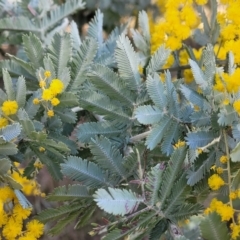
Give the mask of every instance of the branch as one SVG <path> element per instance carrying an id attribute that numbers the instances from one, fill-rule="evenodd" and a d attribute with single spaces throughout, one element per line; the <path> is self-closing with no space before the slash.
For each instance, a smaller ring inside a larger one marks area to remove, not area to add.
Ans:
<path id="1" fill-rule="evenodd" d="M 182 70 L 191 69 L 191 66 L 189 65 L 184 65 L 180 66 L 173 67 L 162 69 L 156 72 L 162 73 L 168 70 L 171 72 L 172 71 L 177 71 Z M 216 64 L 223 65 L 224 65 L 228 62 L 225 60 L 216 60 Z"/>
<path id="2" fill-rule="evenodd" d="M 139 141 L 147 137 L 151 131 L 150 129 L 149 131 L 139 134 L 135 136 L 131 137 L 129 141 L 132 143 L 138 142 Z"/>

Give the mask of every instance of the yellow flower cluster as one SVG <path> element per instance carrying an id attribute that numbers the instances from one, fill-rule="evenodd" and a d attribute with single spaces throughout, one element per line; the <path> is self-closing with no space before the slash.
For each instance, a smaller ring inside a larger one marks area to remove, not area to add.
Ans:
<path id="1" fill-rule="evenodd" d="M 175 149 L 179 148 L 186 145 L 186 142 L 184 141 L 179 140 L 174 146 Z"/>
<path id="2" fill-rule="evenodd" d="M 221 30 L 220 31 L 220 35 L 219 42 L 221 42 L 221 49 L 222 53 L 220 55 L 224 56 L 225 59 L 226 57 L 226 53 L 231 50 L 234 54 L 235 60 L 236 63 L 240 63 L 240 53 L 239 49 L 240 45 L 240 37 L 239 39 L 240 33 L 240 22 L 239 13 L 240 3 L 239 1 L 231 0 L 225 1 L 227 0 L 222 0 L 220 1 L 221 5 L 221 9 L 224 9 L 224 11 L 218 11 L 217 16 L 217 20 L 220 25 Z M 221 59 L 223 58 L 219 56 L 217 56 Z"/>
<path id="3" fill-rule="evenodd" d="M 2 128 L 8 125 L 9 121 L 8 120 L 8 116 L 11 115 L 15 115 L 18 110 L 18 103 L 14 100 L 7 100 L 3 102 L 1 109 L 2 113 L 5 116 L 1 116 L 0 119 L 0 128 Z"/>
<path id="4" fill-rule="evenodd" d="M 167 47 L 174 51 L 182 47 L 182 41 L 188 38 L 191 34 L 191 30 L 195 28 L 199 25 L 200 21 L 199 17 L 194 9 L 192 0 L 158 0 L 157 5 L 158 3 L 159 9 L 164 9 L 164 16 L 158 22 L 154 24 L 150 22 L 151 35 L 152 37 L 151 42 L 152 52 L 156 51 L 156 50 L 161 44 L 165 43 Z M 207 2 L 202 0 L 203 1 L 196 1 L 197 4 L 201 4 Z"/>
<path id="5" fill-rule="evenodd" d="M 225 184 L 224 180 L 217 174 L 213 174 L 208 180 L 208 183 L 209 187 L 213 190 L 217 190 Z"/>
<path id="6" fill-rule="evenodd" d="M 12 239 L 21 240 L 27 240 L 29 239 L 34 240 L 39 238 L 43 234 L 44 228 L 44 224 L 43 224 L 36 220 L 32 220 L 27 222 L 26 226 L 23 225 L 32 212 L 32 208 L 23 208 L 19 202 L 13 190 L 8 186 L 2 186 L 0 189 L 0 226 L 1 230 L 0 239 L 3 238 L 7 240 L 14 240 Z M 25 195 L 40 195 L 41 192 L 37 183 L 33 180 L 29 180 L 21 175 L 23 169 L 19 169 L 19 172 L 14 171 L 11 175 L 13 179 L 22 185 L 22 190 Z"/>
<path id="7" fill-rule="evenodd" d="M 240 220 L 238 216 L 238 222 L 236 223 L 231 223 L 230 228 L 232 230 L 231 237 L 233 240 L 239 239 L 238 238 L 240 235 Z"/>
<path id="8" fill-rule="evenodd" d="M 228 221 L 233 218 L 234 213 L 234 209 L 230 206 L 227 204 L 222 203 L 224 202 L 218 201 L 215 197 L 211 202 L 209 208 L 208 207 L 205 211 L 205 214 L 209 214 L 211 212 L 215 212 L 221 216 L 221 220 L 224 221 Z"/>
<path id="9" fill-rule="evenodd" d="M 224 164 L 228 162 L 228 157 L 225 155 L 224 155 L 220 157 L 220 161 L 223 165 Z"/>
<path id="10" fill-rule="evenodd" d="M 240 99 L 235 101 L 234 100 L 233 106 L 236 112 L 240 115 Z"/>
<path id="11" fill-rule="evenodd" d="M 240 83 L 238 80 L 240 77 L 240 70 L 238 67 L 234 72 L 234 73 L 230 75 L 226 73 L 222 73 L 221 75 L 217 74 L 215 77 L 215 82 L 214 89 L 220 92 L 237 93 L 239 89 L 240 85 Z"/>
<path id="12" fill-rule="evenodd" d="M 32 100 L 34 104 L 38 104 L 41 102 L 39 101 L 44 101 L 48 103 L 47 112 L 48 117 L 52 117 L 54 116 L 54 112 L 52 108 L 60 103 L 60 101 L 57 97 L 57 95 L 63 92 L 64 86 L 63 82 L 59 79 L 53 79 L 50 83 L 49 87 L 47 88 L 46 89 L 47 82 L 46 84 L 47 77 L 48 79 L 51 75 L 51 72 L 49 71 L 45 71 L 44 74 L 44 78 L 43 80 L 40 75 L 40 78 L 39 85 L 42 90 L 42 94 L 41 99 L 36 98 Z"/>

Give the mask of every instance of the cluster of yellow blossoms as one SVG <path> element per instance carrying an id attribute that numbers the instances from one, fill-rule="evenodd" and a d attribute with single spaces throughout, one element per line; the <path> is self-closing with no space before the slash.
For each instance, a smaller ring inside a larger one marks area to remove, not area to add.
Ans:
<path id="1" fill-rule="evenodd" d="M 158 22 L 154 24 L 150 22 L 150 26 L 152 38 L 151 40 L 152 52 L 156 51 L 159 46 L 164 43 L 172 50 L 179 50 L 182 46 L 182 41 L 190 37 L 191 33 L 191 30 L 196 28 L 200 23 L 200 19 L 195 10 L 193 6 L 193 0 L 159 0 L 157 3 L 160 10 L 163 10 L 163 16 Z M 194 0 L 199 5 L 207 4 L 207 0 Z"/>
<path id="2" fill-rule="evenodd" d="M 173 51 L 177 50 L 178 51 L 182 49 L 182 42 L 191 37 L 193 30 L 199 29 L 201 32 L 203 27 L 200 14 L 196 10 L 196 5 L 200 5 L 206 13 L 208 8 L 204 6 L 209 1 L 205 0 L 158 0 L 157 3 L 159 10 L 162 15 L 156 21 L 150 20 L 149 24 L 151 33 L 151 51 L 152 53 L 156 51 L 160 45 L 164 44 Z M 235 63 L 240 63 L 240 23 L 238 9 L 240 9 L 240 1 L 232 0 L 218 0 L 218 7 L 216 19 L 220 27 L 220 35 L 214 47 L 214 52 L 219 60 L 225 60 L 227 52 L 232 51 L 234 55 Z M 215 89 L 223 91 L 226 88 L 228 92 L 236 92 L 239 86 L 233 79 L 237 79 L 238 72 L 233 76 L 226 75 L 220 77 L 227 81 L 225 81 L 225 87 L 219 76 L 216 76 L 216 84 Z M 179 52 L 180 64 L 188 64 L 189 56 L 184 49 L 183 53 Z M 183 75 L 187 84 L 191 83 L 194 79 L 190 70 L 184 70 Z M 164 68 L 170 68 L 174 62 L 174 58 L 171 54 Z M 196 58 L 198 60 L 202 49 L 197 50 L 193 50 Z"/>
<path id="3" fill-rule="evenodd" d="M 47 113 L 48 117 L 53 117 L 54 115 L 53 107 L 58 105 L 60 102 L 60 101 L 57 97 L 58 94 L 62 93 L 64 89 L 64 85 L 62 81 L 58 79 L 52 79 L 47 89 L 46 87 L 47 83 L 47 78 L 51 77 L 51 72 L 49 71 L 45 71 L 44 74 L 44 80 L 40 75 L 39 86 L 40 86 L 42 90 L 42 94 L 41 99 L 35 98 L 33 101 L 34 104 L 38 104 L 42 101 L 47 104 L 43 106 L 45 106 L 47 110 Z"/>
<path id="4" fill-rule="evenodd" d="M 26 220 L 30 215 L 32 211 L 32 208 L 23 208 L 19 202 L 13 190 L 8 186 L 4 185 L 0 187 L 0 227 L 1 231 L 0 240 L 2 237 L 7 240 L 35 240 L 39 238 L 43 233 L 44 229 L 44 225 L 37 220 Z M 22 190 L 25 195 L 38 195 L 45 196 L 41 192 L 38 183 L 34 180 L 29 180 L 25 177 L 22 177 L 23 169 L 19 168 L 19 172 L 13 171 L 11 176 L 15 181 L 22 185 Z"/>
<path id="5" fill-rule="evenodd" d="M 7 100 L 3 102 L 1 109 L 2 114 L 0 115 L 4 115 L 0 117 L 0 128 L 2 128 L 8 125 L 9 124 L 9 120 L 11 121 L 10 117 L 8 116 L 12 115 L 16 114 L 16 113 L 18 110 L 18 103 L 14 100 Z"/>
<path id="6" fill-rule="evenodd" d="M 221 217 L 221 221 L 228 221 L 232 220 L 232 222 L 230 226 L 231 232 L 231 239 L 235 240 L 236 239 L 240 236 L 240 214 L 238 215 L 238 219 L 236 223 L 235 216 L 236 211 L 233 207 L 233 205 L 232 201 L 236 199 L 240 199 L 240 189 L 232 190 L 231 189 L 231 177 L 228 178 L 230 182 L 226 183 L 228 185 L 229 189 L 229 197 L 228 195 L 229 202 L 225 203 L 215 198 L 213 198 L 209 206 L 204 212 L 207 216 L 210 213 L 215 212 Z M 228 165 L 225 169 L 221 168 L 221 167 L 216 168 L 215 166 L 212 168 L 216 170 L 217 174 L 213 174 L 208 180 L 208 184 L 211 189 L 213 190 L 217 190 L 226 184 L 225 183 L 224 181 L 219 175 L 223 173 L 224 169 L 227 171 L 230 166 Z M 226 155 L 222 155 L 220 159 L 220 163 L 223 164 L 230 163 L 227 161 L 229 161 L 228 157 Z M 228 174 L 230 174 L 229 171 Z"/>

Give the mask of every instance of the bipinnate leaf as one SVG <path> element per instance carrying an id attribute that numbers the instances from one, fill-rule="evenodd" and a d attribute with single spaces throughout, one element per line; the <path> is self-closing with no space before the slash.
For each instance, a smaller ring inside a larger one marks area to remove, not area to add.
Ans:
<path id="1" fill-rule="evenodd" d="M 161 110 L 158 107 L 150 105 L 145 105 L 137 108 L 135 112 L 135 115 L 138 121 L 142 124 L 152 124 L 156 123 L 160 121 L 163 115 Z"/>
<path id="2" fill-rule="evenodd" d="M 75 184 L 73 185 L 65 186 L 61 186 L 54 189 L 53 192 L 46 198 L 50 201 L 62 201 L 75 200 L 83 198 L 89 198 L 90 196 L 86 187 L 82 185 Z"/>
<path id="3" fill-rule="evenodd" d="M 227 227 L 226 222 L 222 221 L 221 222 L 221 218 L 217 213 L 213 212 L 214 213 L 211 213 L 202 220 L 200 224 L 200 228 L 201 230 L 202 236 L 204 239 L 219 240 L 230 240 L 230 236 L 228 232 L 229 232 Z"/>
<path id="4" fill-rule="evenodd" d="M 13 155 L 17 154 L 18 150 L 17 145 L 13 143 L 9 142 L 5 143 L 0 145 L 0 151 L 1 155 Z"/>
<path id="5" fill-rule="evenodd" d="M 204 131 L 200 131 L 198 132 L 189 132 L 187 135 L 186 139 L 188 146 L 189 144 L 190 149 L 194 149 L 206 146 L 208 144 L 212 141 L 213 141 L 216 136 L 217 135 L 211 132 Z"/>
<path id="6" fill-rule="evenodd" d="M 233 162 L 240 162 L 240 141 L 233 150 L 232 150 L 230 154 L 231 160 Z"/>
<path id="7" fill-rule="evenodd" d="M 67 90 L 72 90 L 70 91 L 78 90 L 81 85 L 86 79 L 86 74 L 89 67 L 92 63 L 97 52 L 98 46 L 98 45 L 95 39 L 91 38 L 86 38 L 82 43 L 79 49 L 75 55 L 73 56 L 71 73 L 72 79 L 71 83 L 69 85 Z"/>
<path id="8" fill-rule="evenodd" d="M 163 205 L 171 193 L 173 186 L 179 173 L 181 168 L 182 168 L 183 163 L 186 156 L 186 148 L 184 145 L 183 147 L 177 148 L 173 153 L 171 156 L 170 161 L 168 164 L 168 166 L 165 171 L 162 178 L 163 179 L 162 182 L 160 190 L 160 194 L 161 204 Z"/>
<path id="9" fill-rule="evenodd" d="M 27 90 L 26 89 L 26 85 L 24 77 L 20 76 L 22 77 L 19 77 L 17 81 L 16 96 L 16 100 L 18 104 L 19 109 L 20 107 L 24 107 L 26 100 L 26 94 Z"/>
<path id="10" fill-rule="evenodd" d="M 162 109 L 166 106 L 167 102 L 167 99 L 165 95 L 165 89 L 164 85 L 161 80 L 158 74 L 156 72 L 153 76 L 153 77 L 150 75 L 148 75 L 147 80 L 147 90 L 150 97 L 156 106 L 157 106 Z"/>
<path id="11" fill-rule="evenodd" d="M 123 189 L 123 190 L 120 189 L 108 188 L 108 191 L 104 189 L 98 189 L 94 195 L 93 196 L 95 201 L 96 201 L 98 206 L 106 212 L 115 215 L 122 215 L 122 216 L 132 212 L 136 211 L 140 203 L 144 201 L 142 197 L 137 197 L 135 193 L 134 193 L 130 190 Z"/>
<path id="12" fill-rule="evenodd" d="M 151 37 L 150 35 L 150 31 L 148 15 L 146 11 L 140 11 L 138 17 L 138 22 L 139 22 L 138 24 L 144 38 L 149 45 Z"/>
<path id="13" fill-rule="evenodd" d="M 148 179 L 146 187 L 151 191 L 151 197 L 150 202 L 152 206 L 159 200 L 159 190 L 162 182 L 162 176 L 165 168 L 163 164 L 157 164 L 156 166 L 152 168 L 150 172 L 148 173 L 147 178 Z"/>
<path id="14" fill-rule="evenodd" d="M 90 146 L 91 153 L 94 155 L 94 159 L 97 164 L 103 169 L 109 171 L 110 175 L 115 175 L 122 178 L 126 179 L 127 173 L 125 168 L 124 167 L 123 162 L 123 158 L 119 150 L 113 145 L 112 144 L 110 140 L 105 137 L 102 136 L 95 139 L 92 139 Z"/>
<path id="15" fill-rule="evenodd" d="M 59 98 L 60 104 L 58 104 L 62 107 L 73 107 L 78 106 L 78 100 L 75 94 L 70 92 L 65 92 L 63 93 L 59 96 Z"/>
<path id="16" fill-rule="evenodd" d="M 77 129 L 76 130 L 76 134 L 78 141 L 80 141 L 84 143 L 87 143 L 91 141 L 91 138 L 93 138 L 96 136 L 102 135 L 107 137 L 116 136 L 120 135 L 122 133 L 122 129 L 118 129 L 115 127 L 110 125 L 109 122 L 105 121 L 101 121 L 103 122 L 88 122 L 78 125 Z"/>
<path id="17" fill-rule="evenodd" d="M 1 129 L 0 130 L 0 135 L 5 141 L 9 142 L 13 140 L 14 138 L 18 137 L 18 136 L 21 132 L 21 125 L 18 123 L 14 123 L 12 124 L 7 126 Z"/>
<path id="18" fill-rule="evenodd" d="M 140 80 L 140 75 L 138 71 L 138 66 L 139 62 L 138 57 L 132 46 L 130 41 L 128 37 L 121 35 L 118 41 L 117 42 L 117 46 L 115 54 L 117 60 L 117 64 L 119 69 L 120 76 L 126 81 L 126 85 L 130 87 L 129 88 L 133 90 L 137 90 L 139 87 L 141 81 Z"/>
<path id="19" fill-rule="evenodd" d="M 107 178 L 104 174 L 102 170 L 98 167 L 98 165 L 94 163 L 77 157 L 71 156 L 70 156 L 65 163 L 62 163 L 61 166 L 62 173 L 66 176 L 68 176 L 70 179 L 82 182 L 83 185 L 90 187 L 99 187 L 109 185 L 108 181 L 107 183 Z"/>
<path id="20" fill-rule="evenodd" d="M 168 128 L 171 124 L 171 119 L 170 119 L 167 117 L 163 117 L 160 122 L 154 125 L 150 133 L 147 138 L 146 143 L 148 149 L 152 150 L 156 147 L 158 143 L 160 143 L 163 138 L 164 135 Z"/>
<path id="21" fill-rule="evenodd" d="M 49 55 L 54 64 L 56 68 L 56 76 L 59 77 L 60 77 L 61 74 L 65 67 L 67 67 L 67 64 L 71 56 L 71 51 L 72 47 L 71 43 L 71 39 L 69 34 L 65 34 L 62 36 L 59 34 L 55 34 L 52 41 L 51 45 L 49 47 Z"/>
<path id="22" fill-rule="evenodd" d="M 97 40 L 97 41 L 100 46 L 103 42 L 103 13 L 98 9 L 94 17 L 90 23 L 89 22 L 88 34 L 87 34 L 88 36 Z"/>
<path id="23" fill-rule="evenodd" d="M 8 100 L 15 100 L 15 95 L 13 87 L 13 85 L 11 77 L 6 69 L 2 69 L 3 78 L 4 86 L 5 89 L 8 97 Z"/>
<path id="24" fill-rule="evenodd" d="M 4 175 L 5 174 L 9 171 L 12 165 L 11 166 L 11 162 L 10 160 L 6 158 L 2 158 L 1 160 L 0 158 L 0 175 Z"/>
<path id="25" fill-rule="evenodd" d="M 94 85 L 97 89 L 102 90 L 102 92 L 108 96 L 112 99 L 118 100 L 118 101 L 126 103 L 128 105 L 133 105 L 133 99 L 132 95 L 128 89 L 126 87 L 122 79 L 113 71 L 109 68 L 103 65 L 98 64 L 94 64 L 96 65 L 92 66 L 91 71 L 87 74 L 88 78 Z"/>
<path id="26" fill-rule="evenodd" d="M 39 38 L 35 35 L 30 32 L 30 34 L 28 35 L 23 35 L 23 42 L 24 50 L 32 66 L 37 69 L 42 64 L 44 51 L 42 44 Z"/>
<path id="27" fill-rule="evenodd" d="M 151 58 L 150 62 L 147 68 L 147 74 L 151 74 L 151 75 L 158 71 L 162 69 L 164 64 L 165 64 L 171 52 L 170 49 L 165 48 L 164 44 L 157 49 L 157 50 L 153 55 Z"/>
<path id="28" fill-rule="evenodd" d="M 203 72 L 200 68 L 196 62 L 190 59 L 189 58 L 189 63 L 191 67 L 193 74 L 194 78 L 196 82 L 202 90 L 205 90 L 208 86 L 208 84 L 206 80 Z"/>

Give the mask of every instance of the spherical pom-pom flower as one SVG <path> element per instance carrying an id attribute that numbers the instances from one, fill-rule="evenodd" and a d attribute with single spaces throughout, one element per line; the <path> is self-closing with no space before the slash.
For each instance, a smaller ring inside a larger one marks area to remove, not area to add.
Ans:
<path id="1" fill-rule="evenodd" d="M 237 192 L 230 192 L 229 197 L 232 201 L 233 200 L 237 198 Z"/>
<path id="2" fill-rule="evenodd" d="M 42 95 L 42 99 L 47 100 L 45 101 L 50 100 L 53 98 L 53 92 L 49 89 L 44 89 Z"/>
<path id="3" fill-rule="evenodd" d="M 43 168 L 43 164 L 38 160 L 36 162 L 35 160 L 34 167 L 38 169 L 42 169 Z"/>
<path id="4" fill-rule="evenodd" d="M 225 221 L 229 221 L 232 217 L 233 219 L 234 212 L 233 208 L 231 206 L 224 204 L 223 203 L 222 207 L 217 210 L 217 212 L 221 217 L 222 219 L 220 220 Z"/>
<path id="5" fill-rule="evenodd" d="M 16 239 L 17 236 L 21 234 L 22 230 L 22 221 L 17 221 L 12 215 L 10 218 L 9 216 L 7 223 L 4 227 L 2 231 L 2 232 L 3 237 L 5 237 L 5 239 Z"/>
<path id="6" fill-rule="evenodd" d="M 33 100 L 33 104 L 37 105 L 38 103 L 39 105 L 39 101 L 40 102 L 38 98 L 34 98 Z"/>
<path id="7" fill-rule="evenodd" d="M 51 90 L 54 96 L 55 96 L 63 91 L 64 87 L 64 86 L 61 80 L 57 79 L 53 79 L 51 82 L 49 89 Z"/>
<path id="8" fill-rule="evenodd" d="M 2 128 L 8 125 L 8 120 L 6 118 L 0 117 L 0 128 Z"/>
<path id="9" fill-rule="evenodd" d="M 175 149 L 179 148 L 186 145 L 186 142 L 184 141 L 179 140 L 174 146 Z"/>
<path id="10" fill-rule="evenodd" d="M 240 225 L 234 224 L 232 223 L 230 226 L 230 227 L 232 231 L 231 235 L 231 239 L 235 240 L 236 239 L 239 237 L 240 233 Z"/>
<path id="11" fill-rule="evenodd" d="M 8 116 L 8 115 L 12 115 L 16 113 L 18 109 L 18 103 L 16 101 L 6 100 L 8 101 L 4 101 L 4 102 L 1 109 L 2 109 L 3 113 Z"/>
<path id="12" fill-rule="evenodd" d="M 51 77 L 51 72 L 50 71 L 46 71 L 45 70 L 44 75 L 46 78 Z"/>
<path id="13" fill-rule="evenodd" d="M 47 113 L 48 117 L 53 117 L 54 115 L 54 111 L 52 110 L 48 110 Z"/>
<path id="14" fill-rule="evenodd" d="M 41 152 L 45 152 L 45 148 L 43 147 L 39 147 L 39 151 Z"/>
<path id="15" fill-rule="evenodd" d="M 43 88 L 46 86 L 46 82 L 44 80 L 40 80 L 39 85 L 42 89 Z"/>
<path id="16" fill-rule="evenodd" d="M 233 104 L 233 106 L 236 112 L 240 115 L 240 100 L 236 100 Z"/>
<path id="17" fill-rule="evenodd" d="M 30 215 L 32 210 L 31 208 L 24 208 L 18 203 L 14 205 L 13 211 L 13 215 L 16 220 L 23 220 L 27 219 Z"/>
<path id="18" fill-rule="evenodd" d="M 213 190 L 217 190 L 225 184 L 224 180 L 217 174 L 213 174 L 208 180 L 208 183 L 209 187 Z"/>
<path id="19" fill-rule="evenodd" d="M 229 99 L 224 99 L 223 102 L 224 105 L 228 105 L 230 103 Z"/>
<path id="20" fill-rule="evenodd" d="M 218 174 L 222 174 L 223 172 L 223 168 L 222 167 L 218 167 L 216 170 L 216 171 Z"/>
<path id="21" fill-rule="evenodd" d="M 224 155 L 220 157 L 220 162 L 224 164 L 228 162 L 228 157 L 225 155 Z"/>
<path id="22" fill-rule="evenodd" d="M 31 235 L 32 235 L 37 238 L 38 238 L 43 234 L 44 228 L 44 224 L 40 222 L 37 220 L 33 220 L 29 222 L 28 222 L 26 226 L 27 232 Z"/>
<path id="23" fill-rule="evenodd" d="M 51 104 L 54 106 L 57 106 L 60 102 L 58 98 L 54 98 L 51 100 Z"/>

